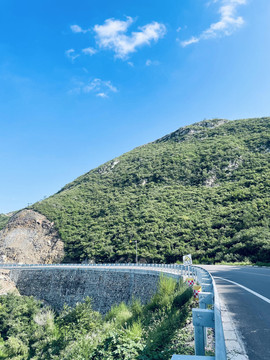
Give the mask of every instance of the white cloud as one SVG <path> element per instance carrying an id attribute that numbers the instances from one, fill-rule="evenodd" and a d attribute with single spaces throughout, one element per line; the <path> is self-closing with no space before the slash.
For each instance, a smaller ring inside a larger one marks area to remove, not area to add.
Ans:
<path id="1" fill-rule="evenodd" d="M 109 93 L 114 93 L 118 92 L 118 89 L 110 82 L 112 81 L 105 81 L 98 78 L 97 78 L 87 83 L 89 84 L 83 84 L 81 87 L 81 91 L 85 93 L 91 93 L 91 92 L 96 94 L 96 96 L 106 98 L 104 97 L 108 97 Z"/>
<path id="2" fill-rule="evenodd" d="M 219 36 L 228 36 L 230 35 L 244 24 L 244 20 L 241 16 L 237 16 L 236 12 L 239 5 L 245 5 L 248 0 L 220 0 L 221 4 L 218 11 L 220 15 L 220 20 L 210 25 L 210 27 L 204 31 L 197 37 L 193 37 L 185 41 L 182 41 L 181 44 L 184 47 L 190 45 L 190 44 L 199 42 L 201 40 L 206 40 L 211 38 L 215 38 Z M 216 0 L 211 1 L 215 3 L 218 1 Z"/>
<path id="3" fill-rule="evenodd" d="M 75 54 L 75 50 L 74 49 L 70 49 L 65 51 L 65 55 L 73 62 L 76 58 L 80 56 L 79 54 Z"/>
<path id="4" fill-rule="evenodd" d="M 156 66 L 160 64 L 160 62 L 156 60 L 153 61 L 149 59 L 147 60 L 146 61 L 145 65 L 148 66 L 152 66 L 152 65 Z"/>
<path id="5" fill-rule="evenodd" d="M 180 42 L 182 43 L 180 44 L 184 47 L 194 43 L 196 43 L 200 41 L 200 39 L 193 36 L 193 37 L 188 40 Z"/>
<path id="6" fill-rule="evenodd" d="M 142 27 L 138 27 L 140 31 L 133 32 L 129 35 L 126 34 L 130 26 L 134 21 L 131 17 L 127 17 L 126 21 L 124 21 L 113 19 L 107 19 L 103 25 L 95 25 L 94 30 L 96 34 L 96 40 L 98 44 L 101 48 L 111 49 L 115 52 L 115 56 L 119 58 L 126 59 L 129 54 L 136 52 L 137 48 L 144 45 L 150 45 L 151 42 L 156 42 L 165 35 L 166 31 L 166 27 L 162 24 L 157 22 L 153 22 Z"/>
<path id="7" fill-rule="evenodd" d="M 108 98 L 110 94 L 118 92 L 118 89 L 110 82 L 112 81 L 105 81 L 101 79 L 97 78 L 93 79 L 88 82 L 81 81 L 73 77 L 72 82 L 74 86 L 71 90 L 68 91 L 68 94 L 73 95 L 88 94 L 92 94 L 98 97 L 103 98 Z"/>
<path id="8" fill-rule="evenodd" d="M 90 30 L 86 30 L 82 29 L 79 25 L 71 25 L 70 28 L 73 33 L 85 33 L 89 31 Z"/>
<path id="9" fill-rule="evenodd" d="M 97 93 L 96 96 L 99 97 L 104 98 L 108 98 L 108 95 L 105 93 Z"/>
<path id="10" fill-rule="evenodd" d="M 85 55 L 89 55 L 91 56 L 95 54 L 96 54 L 97 50 L 91 47 L 86 48 L 82 49 L 82 51 Z"/>

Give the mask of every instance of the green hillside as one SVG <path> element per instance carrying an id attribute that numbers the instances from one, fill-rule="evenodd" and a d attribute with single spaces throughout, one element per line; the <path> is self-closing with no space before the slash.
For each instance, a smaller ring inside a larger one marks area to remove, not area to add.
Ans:
<path id="1" fill-rule="evenodd" d="M 270 262 L 270 231 L 269 226 L 270 208 L 270 118 L 231 121 L 223 120 L 207 120 L 181 129 L 154 142 L 137 148 L 81 176 L 51 197 L 30 207 L 54 221 L 61 237 L 65 243 L 67 260 L 81 261 L 86 258 L 100 262 L 135 261 L 135 241 L 137 241 L 139 258 L 151 262 L 174 262 L 181 259 L 184 253 L 192 253 L 194 258 L 200 261 L 240 261 L 245 260 Z"/>

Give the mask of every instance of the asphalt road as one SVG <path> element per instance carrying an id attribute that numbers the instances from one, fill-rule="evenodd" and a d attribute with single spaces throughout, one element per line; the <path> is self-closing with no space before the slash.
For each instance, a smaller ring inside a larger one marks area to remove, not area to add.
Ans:
<path id="1" fill-rule="evenodd" d="M 239 333 L 242 338 L 248 356 L 250 360 L 270 360 L 270 268 L 241 267 L 233 266 L 210 266 L 202 266 L 210 272 L 215 279 L 219 295 L 225 303 Z"/>

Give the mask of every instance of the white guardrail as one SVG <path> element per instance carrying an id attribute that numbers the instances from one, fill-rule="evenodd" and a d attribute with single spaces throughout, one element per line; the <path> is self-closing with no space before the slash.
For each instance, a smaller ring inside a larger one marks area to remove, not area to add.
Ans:
<path id="1" fill-rule="evenodd" d="M 214 280 L 208 271 L 198 266 L 186 266 L 174 264 L 0 264 L 0 268 L 8 269 L 21 268 L 27 269 L 56 268 L 81 268 L 86 270 L 89 269 L 101 268 L 120 269 L 129 269 L 131 270 L 138 269 L 167 273 L 173 275 L 181 276 L 185 279 L 187 277 L 192 277 L 202 286 L 202 292 L 199 293 L 199 308 L 193 308 L 192 313 L 194 329 L 195 343 L 195 355 L 173 355 L 171 360 L 227 360 L 223 328 L 221 316 L 221 310 L 219 298 Z M 206 328 L 213 328 L 215 335 L 215 356 L 205 356 L 205 350 L 207 339 Z"/>

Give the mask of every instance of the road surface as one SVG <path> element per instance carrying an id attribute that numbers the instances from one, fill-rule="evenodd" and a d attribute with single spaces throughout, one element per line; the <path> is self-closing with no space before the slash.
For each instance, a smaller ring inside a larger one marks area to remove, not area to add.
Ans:
<path id="1" fill-rule="evenodd" d="M 264 268 L 236 266 L 227 266 L 223 265 L 217 266 L 208 265 L 203 267 L 210 272 L 215 279 L 219 295 L 227 307 L 229 312 L 244 343 L 247 354 L 250 360 L 270 360 L 270 268 Z"/>

